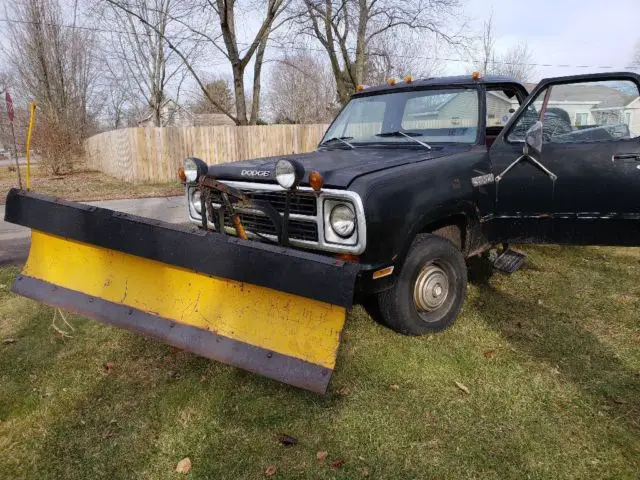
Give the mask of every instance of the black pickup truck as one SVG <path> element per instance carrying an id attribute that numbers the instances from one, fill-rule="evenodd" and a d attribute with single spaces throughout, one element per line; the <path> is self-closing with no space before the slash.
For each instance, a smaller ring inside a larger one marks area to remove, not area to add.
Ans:
<path id="1" fill-rule="evenodd" d="M 512 272 L 523 262 L 523 255 L 509 248 L 512 243 L 640 246 L 640 75 L 622 72 L 545 79 L 529 94 L 523 85 L 507 77 L 475 75 L 402 81 L 371 88 L 359 88 L 335 119 L 315 152 L 209 166 L 195 158 L 185 160 L 186 189 L 189 217 L 194 223 L 259 240 L 320 252 L 360 264 L 356 300 L 376 309 L 384 323 L 398 332 L 415 335 L 444 329 L 453 323 L 465 297 L 468 263 L 490 252 L 497 268 Z M 204 199 L 196 180 L 204 176 L 226 189 Z M 202 221 L 203 207 L 209 213 Z"/>

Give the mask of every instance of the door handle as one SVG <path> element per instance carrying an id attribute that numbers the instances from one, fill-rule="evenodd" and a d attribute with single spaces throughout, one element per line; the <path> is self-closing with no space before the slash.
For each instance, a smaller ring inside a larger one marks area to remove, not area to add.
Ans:
<path id="1" fill-rule="evenodd" d="M 619 154 L 614 154 L 612 157 L 612 161 L 622 161 L 627 160 L 636 161 L 640 161 L 640 153 L 621 153 Z"/>

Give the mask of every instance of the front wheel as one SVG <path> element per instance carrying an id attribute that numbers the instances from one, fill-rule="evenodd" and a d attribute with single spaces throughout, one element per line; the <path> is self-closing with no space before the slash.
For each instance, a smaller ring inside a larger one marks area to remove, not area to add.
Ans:
<path id="1" fill-rule="evenodd" d="M 453 324 L 463 303 L 467 285 L 467 269 L 463 255 L 450 240 L 434 235 L 424 234 L 416 237 L 393 288 L 378 294 L 378 304 L 385 324 L 397 332 L 409 335 L 420 335 L 443 330 Z"/>

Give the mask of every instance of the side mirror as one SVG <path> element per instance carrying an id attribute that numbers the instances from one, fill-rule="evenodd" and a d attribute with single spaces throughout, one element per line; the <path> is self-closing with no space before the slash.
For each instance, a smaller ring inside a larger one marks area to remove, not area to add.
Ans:
<path id="1" fill-rule="evenodd" d="M 523 154 L 529 156 L 539 156 L 541 152 L 542 148 L 543 138 L 543 123 L 540 121 L 536 121 L 527 131 L 525 135 L 525 144 L 523 148 Z"/>

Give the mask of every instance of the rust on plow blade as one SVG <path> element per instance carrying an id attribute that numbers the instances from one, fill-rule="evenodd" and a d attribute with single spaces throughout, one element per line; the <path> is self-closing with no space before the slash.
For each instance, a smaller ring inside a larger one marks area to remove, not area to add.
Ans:
<path id="1" fill-rule="evenodd" d="M 28 260 L 13 286 L 13 291 L 52 306 L 67 309 L 113 325 L 155 338 L 171 345 L 296 386 L 320 393 L 325 393 L 333 370 L 347 310 L 352 304 L 358 266 L 328 257 L 161 222 L 13 189 L 7 197 L 5 221 L 32 228 L 32 242 Z"/>

